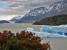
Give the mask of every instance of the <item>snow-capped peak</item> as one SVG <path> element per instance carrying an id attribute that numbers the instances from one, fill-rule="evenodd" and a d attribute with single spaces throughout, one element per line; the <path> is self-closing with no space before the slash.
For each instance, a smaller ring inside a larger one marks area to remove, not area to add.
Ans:
<path id="1" fill-rule="evenodd" d="M 23 16 L 16 17 L 11 20 L 13 21 L 17 22 L 16 21 L 19 23 L 20 22 L 30 22 L 31 20 L 32 23 L 36 21 L 38 21 L 45 17 L 48 17 L 58 15 L 62 15 L 60 14 L 64 15 L 62 14 L 67 14 L 67 0 L 60 0 L 62 1 L 55 2 L 50 5 L 47 6 L 49 7 L 44 6 L 46 7 L 41 7 L 35 8 L 31 10 L 26 14 L 25 14 L 24 18 Z"/>
<path id="2" fill-rule="evenodd" d="M 28 16 L 26 15 L 31 16 L 38 16 L 46 13 L 48 10 L 46 7 L 40 7 L 38 8 L 37 8 L 30 10 L 31 11 L 27 14 L 25 15 Z"/>
<path id="3" fill-rule="evenodd" d="M 67 6 L 67 0 L 60 0 L 62 1 L 55 2 L 52 4 L 48 6 L 48 9 L 47 7 L 43 7 L 35 8 L 31 10 L 30 11 L 30 12 L 25 15 L 28 16 L 38 16 L 51 12 L 59 12 L 64 11 L 62 10 L 66 7 L 64 6 Z M 51 15 L 52 15 L 52 14 L 51 13 Z"/>
<path id="4" fill-rule="evenodd" d="M 56 2 L 49 6 L 52 7 L 53 7 L 53 9 L 59 12 L 63 10 L 62 9 L 66 8 L 65 7 L 66 4 L 67 6 L 67 0 L 63 0 Z"/>

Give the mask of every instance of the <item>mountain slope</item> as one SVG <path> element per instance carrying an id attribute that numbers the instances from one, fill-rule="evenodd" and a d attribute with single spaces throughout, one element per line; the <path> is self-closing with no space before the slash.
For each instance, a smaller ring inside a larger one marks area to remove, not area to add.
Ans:
<path id="1" fill-rule="evenodd" d="M 41 7 L 35 8 L 31 10 L 30 9 L 30 13 L 29 11 L 26 15 L 19 19 L 17 19 L 13 18 L 15 19 L 10 21 L 14 21 L 16 23 L 35 23 L 33 22 L 38 21 L 45 17 L 49 17 L 58 15 L 67 14 L 67 0 L 60 0 L 62 1 L 55 2 L 47 7 Z"/>
<path id="2" fill-rule="evenodd" d="M 34 24 L 39 25 L 58 25 L 67 24 L 67 15 L 57 15 L 59 16 L 48 17 L 43 19 L 39 21 L 34 23 Z"/>
<path id="3" fill-rule="evenodd" d="M 34 23 L 32 22 L 37 21 L 38 17 L 31 16 L 28 16 L 24 17 L 19 20 L 15 21 L 17 23 Z"/>
<path id="4" fill-rule="evenodd" d="M 43 17 L 40 16 L 43 16 L 46 12 L 47 9 L 44 7 L 38 7 L 40 8 L 35 8 L 31 10 L 30 11 L 30 12 L 26 14 L 26 15 L 21 18 L 17 20 L 15 18 L 13 19 L 10 20 L 13 21 L 16 23 L 32 23 L 36 21 L 41 20 L 39 19 Z"/>

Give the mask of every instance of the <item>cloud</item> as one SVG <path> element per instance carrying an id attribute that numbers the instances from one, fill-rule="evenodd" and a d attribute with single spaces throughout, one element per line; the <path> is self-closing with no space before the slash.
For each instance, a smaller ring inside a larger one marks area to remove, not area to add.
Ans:
<path id="1" fill-rule="evenodd" d="M 2 15 L 1 17 L 0 15 L 0 20 L 9 20 L 16 16 L 17 15 L 10 15 L 12 16 L 8 15 Z M 9 17 L 10 17 L 10 18 L 9 19 Z"/>
<path id="2" fill-rule="evenodd" d="M 0 1 L 5 3 L 6 2 L 8 6 L 9 3 L 9 6 L 8 7 L 3 9 L 4 10 L 0 10 L 0 15 L 23 15 L 27 13 L 30 9 L 37 7 L 43 6 L 47 6 L 54 2 L 58 1 L 60 0 L 0 0 Z"/>

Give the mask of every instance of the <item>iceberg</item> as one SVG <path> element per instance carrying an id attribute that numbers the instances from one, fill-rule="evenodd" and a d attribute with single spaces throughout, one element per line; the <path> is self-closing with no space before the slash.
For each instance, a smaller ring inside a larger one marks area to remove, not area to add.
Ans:
<path id="1" fill-rule="evenodd" d="M 40 32 L 47 32 L 51 34 L 56 34 L 63 35 L 67 35 L 67 25 L 54 26 L 50 26 L 46 25 L 48 26 L 44 25 L 41 25 L 40 30 Z"/>
<path id="2" fill-rule="evenodd" d="M 38 32 L 39 31 L 35 31 L 34 27 L 27 27 L 26 31 L 28 31 L 36 34 L 36 36 L 45 37 L 67 37 L 67 25 L 54 26 L 45 25 L 41 25 L 40 27 L 40 31 Z"/>
<path id="3" fill-rule="evenodd" d="M 32 27 L 27 27 L 26 31 L 33 32 L 34 30 L 34 28 Z"/>

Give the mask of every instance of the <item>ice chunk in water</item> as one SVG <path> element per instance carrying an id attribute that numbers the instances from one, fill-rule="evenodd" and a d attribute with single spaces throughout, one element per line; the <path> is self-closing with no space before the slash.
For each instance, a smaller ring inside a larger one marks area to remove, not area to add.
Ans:
<path id="1" fill-rule="evenodd" d="M 67 35 L 67 25 L 54 26 L 42 25 L 40 28 L 40 32 L 47 32 L 51 34 L 56 34 L 63 35 Z"/>
<path id="2" fill-rule="evenodd" d="M 26 31 L 32 32 L 33 30 L 34 32 L 34 28 L 32 27 L 27 27 Z"/>
<path id="3" fill-rule="evenodd" d="M 47 35 L 48 37 L 48 33 L 49 34 L 53 36 L 56 35 L 60 35 L 64 36 L 62 35 L 67 36 L 67 25 L 54 26 L 42 25 L 41 24 L 40 31 L 38 32 L 34 30 L 34 27 L 28 27 L 27 30 L 28 31 L 36 33 L 38 35 L 42 36 L 46 36 Z"/>

